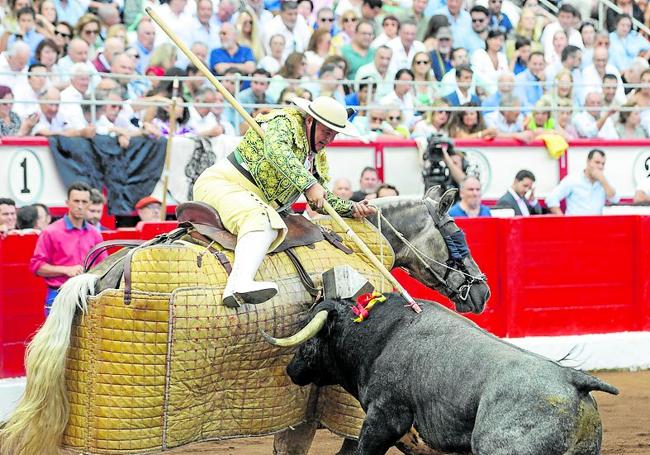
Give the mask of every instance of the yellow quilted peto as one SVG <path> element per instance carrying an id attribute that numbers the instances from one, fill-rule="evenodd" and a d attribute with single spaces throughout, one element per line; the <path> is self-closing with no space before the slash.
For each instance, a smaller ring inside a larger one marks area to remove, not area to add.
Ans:
<path id="1" fill-rule="evenodd" d="M 132 299 L 130 305 L 124 304 L 122 289 L 108 289 L 90 300 L 88 315 L 76 317 L 66 368 L 67 389 L 70 397 L 70 419 L 64 435 L 64 445 L 76 452 L 99 454 L 145 453 L 205 440 L 270 434 L 305 420 L 309 387 L 301 388 L 293 385 L 284 371 L 294 351 L 269 345 L 260 334 L 260 329 L 277 337 L 285 337 L 298 330 L 303 323 L 312 300 L 301 284 L 292 264 L 284 253 L 269 255 L 260 269 L 258 279 L 274 280 L 281 290 L 276 297 L 260 305 L 246 305 L 238 309 L 223 307 L 221 296 L 227 275 L 220 263 L 201 245 L 180 241 L 172 244 L 146 247 L 134 253 L 131 265 Z M 380 290 L 390 290 L 386 281 L 359 253 L 351 241 L 328 218 L 318 222 L 338 232 L 355 254 L 347 255 L 323 240 L 313 247 L 295 248 L 298 257 L 317 286 L 321 285 L 321 273 L 337 265 L 351 265 L 364 275 Z M 321 391 L 318 410 L 322 423 L 339 434 L 357 436 L 364 416 L 357 402 L 340 388 L 327 388 Z M 395 259 L 391 247 L 369 222 L 350 220 L 351 227 L 384 262 L 390 270 Z M 223 251 L 232 262 L 233 252 Z"/>

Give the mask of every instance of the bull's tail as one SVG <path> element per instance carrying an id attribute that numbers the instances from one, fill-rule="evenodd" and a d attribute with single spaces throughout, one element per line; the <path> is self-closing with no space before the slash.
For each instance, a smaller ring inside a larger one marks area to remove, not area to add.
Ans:
<path id="1" fill-rule="evenodd" d="M 615 387 L 595 377 L 583 372 L 572 369 L 570 381 L 577 389 L 584 392 L 601 391 L 615 395 L 619 395 L 619 390 Z"/>
<path id="2" fill-rule="evenodd" d="M 70 342 L 71 327 L 77 308 L 85 313 L 87 309 L 87 297 L 94 294 L 98 276 L 90 274 L 83 274 L 72 278 L 63 285 L 53 303 L 51 313 L 28 346 L 26 358 L 26 372 L 27 380 L 25 392 L 15 411 L 0 428 L 0 455 L 25 455 L 57 453 L 69 416 L 69 406 L 65 382 L 65 373 L 66 357 Z"/>

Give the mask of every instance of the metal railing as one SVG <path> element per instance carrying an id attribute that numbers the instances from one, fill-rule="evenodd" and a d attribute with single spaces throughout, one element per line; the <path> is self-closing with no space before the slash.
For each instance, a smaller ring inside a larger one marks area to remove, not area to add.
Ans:
<path id="1" fill-rule="evenodd" d="M 624 14 L 621 8 L 610 0 L 598 0 L 598 21 L 600 30 L 605 30 L 606 20 L 606 13 L 607 9 L 611 9 L 619 14 Z M 650 30 L 647 26 L 630 15 L 632 22 L 633 26 L 650 36 Z M 539 0 L 542 1 L 547 1 L 545 0 Z"/>

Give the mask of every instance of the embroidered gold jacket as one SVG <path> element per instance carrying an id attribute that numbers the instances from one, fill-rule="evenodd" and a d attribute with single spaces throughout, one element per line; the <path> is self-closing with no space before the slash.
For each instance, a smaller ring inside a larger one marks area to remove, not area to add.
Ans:
<path id="1" fill-rule="evenodd" d="M 304 164 L 310 151 L 306 133 L 303 114 L 296 108 L 291 107 L 272 111 L 268 114 L 256 116 L 256 120 L 265 132 L 264 141 L 251 127 L 237 147 L 237 151 L 258 186 L 269 201 L 276 201 L 281 205 L 290 203 L 317 181 L 324 186 L 328 180 L 328 166 L 324 150 L 318 152 L 313 161 L 313 174 L 306 169 Z M 341 216 L 351 216 L 353 202 L 341 200 L 326 188 L 326 199 Z"/>

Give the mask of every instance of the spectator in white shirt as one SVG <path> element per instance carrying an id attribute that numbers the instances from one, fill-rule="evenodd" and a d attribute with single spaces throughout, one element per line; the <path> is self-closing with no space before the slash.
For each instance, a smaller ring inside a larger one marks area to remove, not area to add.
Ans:
<path id="1" fill-rule="evenodd" d="M 568 38 L 568 44 L 574 45 L 582 49 L 584 48 L 581 35 L 579 31 L 575 29 L 575 27 L 579 14 L 575 7 L 567 3 L 563 3 L 560 7 L 557 14 L 557 21 L 548 24 L 545 28 L 541 38 L 542 45 L 546 52 L 550 52 L 553 48 L 553 44 L 555 33 L 560 30 L 564 31 Z"/>
<path id="2" fill-rule="evenodd" d="M 21 41 L 17 41 L 0 55 L 0 84 L 9 87 L 14 91 L 18 91 L 20 89 L 24 89 L 27 84 L 27 79 L 26 75 L 28 62 L 30 57 L 31 51 L 30 47 L 25 43 Z M 3 73 L 12 73 L 10 74 L 1 74 Z"/>
<path id="3" fill-rule="evenodd" d="M 371 44 L 371 48 L 379 48 L 379 47 L 387 44 L 391 40 L 397 37 L 400 27 L 400 22 L 398 18 L 392 15 L 386 15 L 382 21 L 382 31 L 380 35 L 375 38 Z"/>
<path id="4" fill-rule="evenodd" d="M 410 69 L 402 68 L 396 73 L 393 92 L 387 95 L 380 100 L 380 105 L 395 107 L 399 108 L 403 112 L 402 121 L 409 129 L 413 127 L 414 120 L 414 113 L 415 99 L 413 93 L 413 87 L 414 75 Z"/>
<path id="5" fill-rule="evenodd" d="M 620 74 L 616 67 L 608 63 L 609 59 L 609 52 L 606 46 L 599 46 L 594 49 L 592 59 L 592 64 L 587 66 L 582 70 L 583 94 L 579 99 L 582 101 L 586 92 L 598 91 L 602 86 L 606 74 L 611 74 L 615 76 L 619 82 L 616 95 L 618 102 L 622 104 L 625 100 L 625 95 Z"/>
<path id="6" fill-rule="evenodd" d="M 187 9 L 187 0 L 172 0 L 160 6 L 157 11 L 160 17 L 175 34 L 185 43 L 190 43 L 191 38 L 191 34 L 194 28 L 192 15 Z M 160 44 L 171 41 L 165 33 L 156 26 L 155 47 L 158 47 Z"/>
<path id="7" fill-rule="evenodd" d="M 490 29 L 487 35 L 486 42 L 486 49 L 479 49 L 475 50 L 471 57 L 471 66 L 476 69 L 489 86 L 490 93 L 496 91 L 498 77 L 501 73 L 509 71 L 508 61 L 502 50 L 505 38 L 505 34 L 500 28 Z"/>
<path id="8" fill-rule="evenodd" d="M 369 78 L 373 79 L 377 85 L 376 92 L 372 94 L 372 98 L 378 100 L 392 92 L 393 88 L 393 78 L 388 71 L 392 55 L 392 50 L 388 47 L 383 45 L 376 49 L 373 62 L 367 64 L 360 67 L 357 71 L 355 78 L 356 82 Z"/>
<path id="9" fill-rule="evenodd" d="M 276 34 L 270 37 L 269 42 L 270 54 L 262 58 L 258 63 L 258 67 L 267 71 L 272 75 L 277 74 L 284 63 L 284 59 L 283 55 L 286 41 L 284 36 L 281 34 Z"/>
<path id="10" fill-rule="evenodd" d="M 81 63 L 76 63 L 71 69 L 72 76 L 70 80 L 70 86 L 63 90 L 60 95 L 62 104 L 59 110 L 60 114 L 65 118 L 71 128 L 80 129 L 88 126 L 88 122 L 85 120 L 82 109 L 82 104 L 84 97 L 88 90 L 90 79 L 89 71 L 85 65 Z"/>
<path id="11" fill-rule="evenodd" d="M 197 7 L 196 18 L 193 18 L 193 26 L 189 40 L 186 44 L 201 42 L 208 46 L 206 57 L 214 49 L 221 47 L 221 42 L 219 34 L 220 29 L 214 20 L 213 11 L 213 5 L 212 0 L 197 0 Z M 187 67 L 189 61 L 182 52 L 178 54 L 177 66 L 182 69 Z"/>
<path id="12" fill-rule="evenodd" d="M 59 73 L 58 80 L 56 84 L 57 88 L 62 89 L 68 86 L 70 81 L 70 75 L 72 66 L 76 63 L 84 63 L 90 70 L 94 80 L 91 80 L 91 85 L 96 85 L 100 79 L 93 64 L 88 61 L 89 53 L 89 48 L 87 43 L 83 40 L 76 38 L 69 43 L 67 55 L 59 60 L 55 66 L 56 70 L 55 71 Z"/>
<path id="13" fill-rule="evenodd" d="M 387 45 L 393 52 L 392 58 L 389 68 L 389 73 L 396 74 L 398 70 L 411 67 L 414 56 L 419 52 L 426 52 L 425 45 L 421 42 L 416 40 L 417 25 L 412 21 L 405 21 L 401 24 L 398 36 L 387 43 Z"/>
<path id="14" fill-rule="evenodd" d="M 311 32 L 303 17 L 298 15 L 297 10 L 297 3 L 292 0 L 281 2 L 280 14 L 272 19 L 265 28 L 264 38 L 267 54 L 271 52 L 270 45 L 270 37 L 276 34 L 282 34 L 285 38 L 285 46 L 283 54 L 284 59 L 292 52 L 304 52 L 307 48 Z"/>
<path id="15" fill-rule="evenodd" d="M 14 103 L 13 110 L 23 121 L 30 115 L 40 111 L 39 107 L 37 103 L 38 99 L 48 87 L 48 78 L 44 75 L 47 71 L 46 67 L 38 62 L 29 67 L 28 84 L 17 89 L 14 93 L 15 99 L 25 102 L 20 102 Z"/>
<path id="16" fill-rule="evenodd" d="M 533 131 L 524 131 L 524 118 L 521 112 L 521 101 L 515 96 L 511 94 L 507 94 L 502 97 L 500 101 L 500 106 L 503 110 L 487 113 L 484 118 L 486 126 L 497 131 L 497 137 L 502 138 L 510 138 L 519 140 L 526 143 L 531 141 L 534 137 Z"/>
<path id="17" fill-rule="evenodd" d="M 114 90 L 106 91 L 97 89 L 96 96 L 98 101 L 112 102 L 98 106 L 98 119 L 95 124 L 97 135 L 109 135 L 117 137 L 119 145 L 123 148 L 128 148 L 130 141 L 130 137 L 139 136 L 143 134 L 141 130 L 129 122 L 124 122 L 121 118 L 120 114 L 124 103 L 118 91 Z"/>
<path id="18" fill-rule="evenodd" d="M 59 90 L 51 86 L 38 100 L 42 102 L 41 107 L 41 111 L 38 123 L 34 127 L 32 131 L 32 135 L 50 136 L 53 135 L 62 135 L 68 137 L 78 137 L 91 138 L 95 136 L 95 126 L 91 125 L 80 129 L 73 128 L 59 111 L 59 103 L 61 99 Z"/>
<path id="19" fill-rule="evenodd" d="M 586 96 L 585 101 L 584 110 L 575 115 L 573 122 L 581 138 L 599 138 L 613 140 L 618 139 L 619 137 L 611 117 L 616 111 L 612 109 L 602 113 L 602 94 L 599 92 L 589 92 Z"/>
<path id="20" fill-rule="evenodd" d="M 190 115 L 190 119 L 188 123 L 188 127 L 193 128 L 199 136 L 208 137 L 215 137 L 223 134 L 230 135 L 235 135 L 233 126 L 226 122 L 220 122 L 215 114 L 211 110 L 210 105 L 215 105 L 217 98 L 216 92 L 210 87 L 203 87 L 197 93 L 195 101 L 198 103 L 205 104 L 205 106 L 191 106 L 189 109 Z"/>

